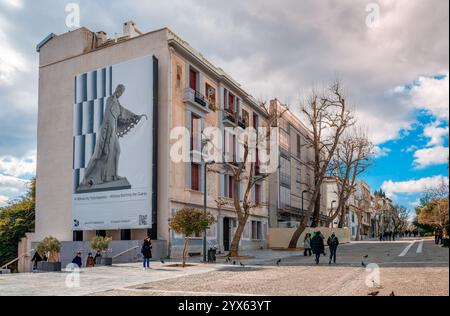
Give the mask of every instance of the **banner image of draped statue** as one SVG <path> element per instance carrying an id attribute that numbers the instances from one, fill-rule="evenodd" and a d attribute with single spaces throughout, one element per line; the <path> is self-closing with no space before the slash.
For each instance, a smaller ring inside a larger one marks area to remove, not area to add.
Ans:
<path id="1" fill-rule="evenodd" d="M 67 147 L 72 149 L 72 211 L 74 231 L 94 230 L 141 229 L 151 228 L 154 222 L 156 205 L 156 188 L 157 166 L 154 158 L 157 154 L 157 133 L 154 133 L 154 124 L 157 124 L 154 113 L 158 98 L 158 75 L 157 60 L 155 56 L 144 56 L 80 73 L 74 76 L 73 129 L 72 144 Z"/>
<path id="2" fill-rule="evenodd" d="M 136 127 L 143 118 L 148 119 L 146 114 L 138 115 L 127 109 L 121 105 L 119 99 L 125 91 L 125 85 L 119 84 L 116 88 L 112 96 L 107 98 L 105 111 L 102 124 L 98 133 L 94 152 L 86 168 L 83 179 L 76 193 L 94 192 L 108 190 L 117 190 L 130 189 L 131 185 L 126 177 L 118 175 L 118 168 L 120 156 L 120 145 L 119 138 L 124 138 L 127 133 L 132 129 Z"/>

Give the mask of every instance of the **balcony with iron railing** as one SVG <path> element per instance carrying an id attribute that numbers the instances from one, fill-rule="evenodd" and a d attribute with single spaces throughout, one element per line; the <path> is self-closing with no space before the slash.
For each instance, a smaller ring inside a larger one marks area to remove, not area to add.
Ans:
<path id="1" fill-rule="evenodd" d="M 210 112 L 209 105 L 207 100 L 206 97 L 199 92 L 191 88 L 186 88 L 184 91 L 184 102 L 188 103 L 205 112 Z"/>
<path id="2" fill-rule="evenodd" d="M 234 127 L 236 122 L 236 114 L 233 110 L 228 108 L 229 107 L 225 107 L 223 111 L 223 121 L 224 125 Z"/>

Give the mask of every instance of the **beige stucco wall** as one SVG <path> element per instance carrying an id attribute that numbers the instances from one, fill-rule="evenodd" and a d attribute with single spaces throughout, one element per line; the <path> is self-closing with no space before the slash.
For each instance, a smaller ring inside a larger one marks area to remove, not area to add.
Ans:
<path id="1" fill-rule="evenodd" d="M 184 88 L 186 88 L 186 64 L 191 64 L 197 71 L 201 72 L 201 84 L 198 91 L 204 95 L 206 95 L 205 84 L 207 83 L 216 90 L 216 106 L 221 105 L 222 101 L 220 93 L 220 83 L 208 73 L 201 68 L 198 64 L 173 50 L 171 50 L 171 100 L 172 106 L 170 114 L 171 127 L 185 126 L 186 122 L 186 105 L 184 101 Z M 185 163 L 180 163 L 170 162 L 171 166 L 170 171 L 169 194 L 169 199 L 174 203 L 184 203 L 191 206 L 203 207 L 203 193 L 191 190 L 186 187 L 186 176 Z M 209 209 L 217 209 L 217 205 L 216 198 L 220 196 L 220 174 L 216 172 L 208 172 L 207 177 L 207 204 Z M 252 214 L 256 216 L 267 217 L 268 183 L 264 181 L 262 190 L 264 191 L 265 205 L 253 209 Z M 205 122 L 205 126 L 211 126 L 220 127 L 220 110 L 211 111 L 206 115 Z M 250 113 L 250 123 L 252 123 L 252 115 L 253 109 L 243 102 L 240 105 Z M 181 82 L 180 86 L 177 85 L 177 67 L 181 67 Z M 266 124 L 264 118 L 260 116 L 260 122 L 264 127 Z M 172 140 L 170 144 L 174 144 L 177 140 Z M 225 208 L 232 212 L 232 208 Z M 230 215 L 236 215 L 233 211 Z M 231 91 L 237 95 L 236 91 Z M 212 168 L 217 169 L 217 165 Z M 230 204 L 233 202 L 229 199 Z"/>
<path id="2" fill-rule="evenodd" d="M 269 248 L 288 248 L 289 243 L 292 236 L 296 228 L 270 228 L 268 238 Z M 297 244 L 297 248 L 303 248 L 303 241 L 306 233 L 311 233 L 315 231 L 319 231 L 323 234 L 325 238 L 325 242 L 332 232 L 335 232 L 335 234 L 338 238 L 340 243 L 345 243 L 350 242 L 350 233 L 349 229 L 345 228 L 329 228 L 323 227 L 313 228 L 307 227 L 300 237 Z"/>
<path id="3" fill-rule="evenodd" d="M 42 47 L 40 54 L 39 83 L 39 91 L 37 155 L 37 161 L 36 234 L 32 237 L 33 241 L 37 241 L 48 235 L 52 235 L 62 241 L 72 241 L 72 145 L 73 121 L 74 79 L 75 75 L 140 57 L 155 55 L 159 61 L 159 122 L 158 189 L 158 237 L 165 239 L 169 236 L 164 235 L 167 226 L 168 192 L 168 129 L 168 60 L 167 29 L 160 30 L 108 47 L 80 55 L 83 51 L 83 40 L 89 40 L 84 28 L 55 38 Z M 62 58 L 66 58 L 60 62 L 54 62 Z"/>

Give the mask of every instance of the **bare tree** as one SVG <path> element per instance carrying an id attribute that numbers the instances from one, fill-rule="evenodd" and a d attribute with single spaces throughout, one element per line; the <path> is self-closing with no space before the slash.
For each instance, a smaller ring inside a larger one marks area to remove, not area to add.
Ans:
<path id="1" fill-rule="evenodd" d="M 307 141 L 309 146 L 313 148 L 314 154 L 313 166 L 314 174 L 314 186 L 311 191 L 311 197 L 308 208 L 303 215 L 303 219 L 293 235 L 289 244 L 289 248 L 295 248 L 300 237 L 307 226 L 312 214 L 313 218 L 312 226 L 317 225 L 320 214 L 320 193 L 323 181 L 327 174 L 332 159 L 342 136 L 347 129 L 354 124 L 354 118 L 348 107 L 345 99 L 343 90 L 340 83 L 336 82 L 329 87 L 320 95 L 314 90 L 309 99 L 301 110 L 306 120 L 307 125 L 311 131 Z"/>
<path id="2" fill-rule="evenodd" d="M 258 183 L 262 184 L 269 174 L 260 172 L 258 160 L 250 159 L 253 152 L 260 150 L 256 145 L 269 140 L 272 136 L 270 127 L 276 125 L 276 121 L 289 109 L 286 107 L 279 111 L 270 112 L 266 106 L 266 102 L 260 102 L 260 110 L 264 111 L 268 119 L 267 128 L 264 133 L 257 133 L 257 138 L 256 143 L 250 139 L 250 135 L 244 134 L 242 138 L 238 139 L 238 145 L 242 147 L 243 151 L 242 157 L 238 160 L 236 156 L 229 162 L 224 152 L 219 168 L 212 171 L 231 175 L 233 184 L 232 189 L 232 200 L 228 205 L 226 199 L 215 200 L 222 207 L 227 205 L 233 208 L 236 214 L 238 224 L 230 245 L 229 257 L 239 257 L 239 244 L 247 222 L 253 209 L 266 205 L 261 201 L 253 201 L 251 193 L 254 188 Z M 248 117 L 246 122 L 244 117 L 236 111 L 233 115 L 232 120 L 236 129 L 240 123 L 246 123 L 248 128 Z M 239 191 L 241 182 L 243 185 L 243 193 L 242 200 Z"/>
<path id="3" fill-rule="evenodd" d="M 392 220 L 394 231 L 395 232 L 400 232 L 405 231 L 409 224 L 409 212 L 407 208 L 403 206 L 399 205 L 394 205 L 392 209 Z"/>
<path id="4" fill-rule="evenodd" d="M 330 217 L 328 224 L 333 221 L 339 216 L 339 229 L 344 226 L 346 216 L 348 213 L 348 200 L 355 191 L 358 177 L 366 171 L 372 163 L 373 151 L 374 146 L 368 138 L 363 129 L 359 128 L 352 128 L 342 139 L 331 162 L 329 172 L 337 181 L 337 185 L 338 205 L 335 212 Z"/>

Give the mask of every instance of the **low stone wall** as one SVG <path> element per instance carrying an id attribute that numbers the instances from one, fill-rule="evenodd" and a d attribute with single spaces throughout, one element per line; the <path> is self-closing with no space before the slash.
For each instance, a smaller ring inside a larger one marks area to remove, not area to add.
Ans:
<path id="1" fill-rule="evenodd" d="M 287 249 L 291 238 L 295 231 L 295 228 L 269 228 L 269 234 L 268 238 L 269 244 L 269 248 L 276 249 Z M 297 244 L 297 248 L 303 248 L 303 243 L 304 237 L 307 233 L 311 233 L 315 231 L 319 231 L 325 236 L 325 241 L 329 237 L 333 231 L 338 238 L 340 243 L 346 243 L 350 242 L 351 235 L 349 228 L 333 228 L 321 227 L 313 228 L 307 227 L 300 237 Z"/>
<path id="2" fill-rule="evenodd" d="M 117 258 L 113 259 L 113 263 L 120 263 L 135 262 L 142 259 L 140 248 L 143 241 L 139 240 L 125 241 L 110 241 L 110 248 L 112 252 L 107 256 L 112 257 L 136 246 L 139 247 Z M 61 244 L 61 248 L 60 259 L 62 263 L 62 267 L 65 268 L 67 264 L 71 263 L 77 251 L 82 251 L 82 261 L 84 267 L 88 253 L 91 252 L 95 255 L 95 251 L 91 249 L 90 245 L 91 241 L 74 242 L 70 241 L 63 241 Z M 152 256 L 154 261 L 167 256 L 167 242 L 164 240 L 152 240 Z M 33 242 L 31 246 L 35 247 L 37 243 Z"/>

